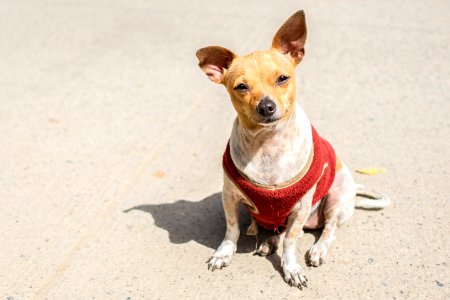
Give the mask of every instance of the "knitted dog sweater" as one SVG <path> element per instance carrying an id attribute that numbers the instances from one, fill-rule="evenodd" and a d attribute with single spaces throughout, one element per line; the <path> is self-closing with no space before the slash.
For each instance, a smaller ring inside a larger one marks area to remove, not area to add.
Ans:
<path id="1" fill-rule="evenodd" d="M 223 167 L 225 172 L 247 198 L 254 206 L 245 205 L 247 209 L 256 222 L 261 226 L 270 230 L 278 230 L 286 227 L 288 217 L 295 204 L 316 184 L 317 184 L 313 199 L 312 206 L 327 195 L 335 176 L 336 160 L 335 154 L 331 145 L 317 134 L 316 130 L 312 126 L 313 150 L 313 158 L 308 170 L 303 176 L 287 186 L 260 186 L 253 183 L 248 180 L 238 171 L 231 158 L 229 142 L 226 148 L 223 158 Z"/>

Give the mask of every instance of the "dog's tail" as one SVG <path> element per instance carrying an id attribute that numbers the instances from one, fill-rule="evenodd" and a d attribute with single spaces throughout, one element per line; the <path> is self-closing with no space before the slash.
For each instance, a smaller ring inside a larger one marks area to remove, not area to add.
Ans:
<path id="1" fill-rule="evenodd" d="M 386 196 L 377 192 L 367 190 L 363 185 L 359 185 L 356 192 L 356 196 L 363 197 L 363 199 L 359 198 L 355 198 L 355 208 L 358 208 L 371 210 L 382 209 L 386 207 L 391 203 L 390 199 Z"/>

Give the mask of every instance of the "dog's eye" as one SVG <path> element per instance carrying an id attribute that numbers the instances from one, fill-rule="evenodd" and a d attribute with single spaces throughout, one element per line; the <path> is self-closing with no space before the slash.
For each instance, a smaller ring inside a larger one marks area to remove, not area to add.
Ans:
<path id="1" fill-rule="evenodd" d="M 278 77 L 276 83 L 277 85 L 281 85 L 285 83 L 289 80 L 289 77 L 285 75 L 282 75 Z"/>
<path id="2" fill-rule="evenodd" d="M 247 85 L 243 83 L 242 83 L 238 84 L 238 85 L 234 87 L 234 90 L 239 91 L 247 91 L 249 89 Z"/>

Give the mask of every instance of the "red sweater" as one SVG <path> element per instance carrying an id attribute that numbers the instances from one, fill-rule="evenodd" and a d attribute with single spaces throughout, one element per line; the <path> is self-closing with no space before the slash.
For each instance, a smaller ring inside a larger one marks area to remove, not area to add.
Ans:
<path id="1" fill-rule="evenodd" d="M 334 151 L 331 145 L 317 134 L 316 130 L 312 126 L 313 148 L 313 159 L 308 170 L 302 177 L 292 184 L 285 187 L 262 187 L 250 182 L 239 173 L 232 160 L 230 153 L 230 149 L 229 142 L 223 157 L 223 167 L 225 172 L 228 176 L 237 186 L 240 190 L 253 204 L 257 209 L 247 206 L 248 211 L 258 224 L 267 229 L 272 230 L 277 230 L 280 226 L 285 227 L 290 213 L 295 204 L 317 183 L 316 191 L 313 197 L 313 205 L 327 195 L 335 176 L 336 159 Z"/>

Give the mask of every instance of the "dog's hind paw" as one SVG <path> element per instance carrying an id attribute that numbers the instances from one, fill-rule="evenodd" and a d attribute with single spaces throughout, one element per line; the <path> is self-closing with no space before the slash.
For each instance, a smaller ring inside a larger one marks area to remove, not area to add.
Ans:
<path id="1" fill-rule="evenodd" d="M 283 239 L 284 237 L 284 233 L 277 235 L 275 235 L 265 240 L 258 248 L 253 255 L 266 256 L 270 255 L 277 251 L 279 245 Z"/>
<path id="2" fill-rule="evenodd" d="M 277 250 L 275 249 L 274 249 L 273 245 L 267 242 L 263 242 L 254 253 L 254 255 L 265 256 L 267 256 L 272 254 Z"/>
<path id="3" fill-rule="evenodd" d="M 283 267 L 284 279 L 290 286 L 294 286 L 299 288 L 301 290 L 303 286 L 307 288 L 307 283 L 308 281 L 301 266 L 297 264 L 294 264 L 290 266 L 284 265 Z"/>
<path id="4" fill-rule="evenodd" d="M 309 251 L 308 255 L 309 259 L 308 260 L 310 265 L 316 267 L 323 263 L 328 252 L 328 248 L 326 244 L 319 242 L 314 245 L 313 245 Z"/>

